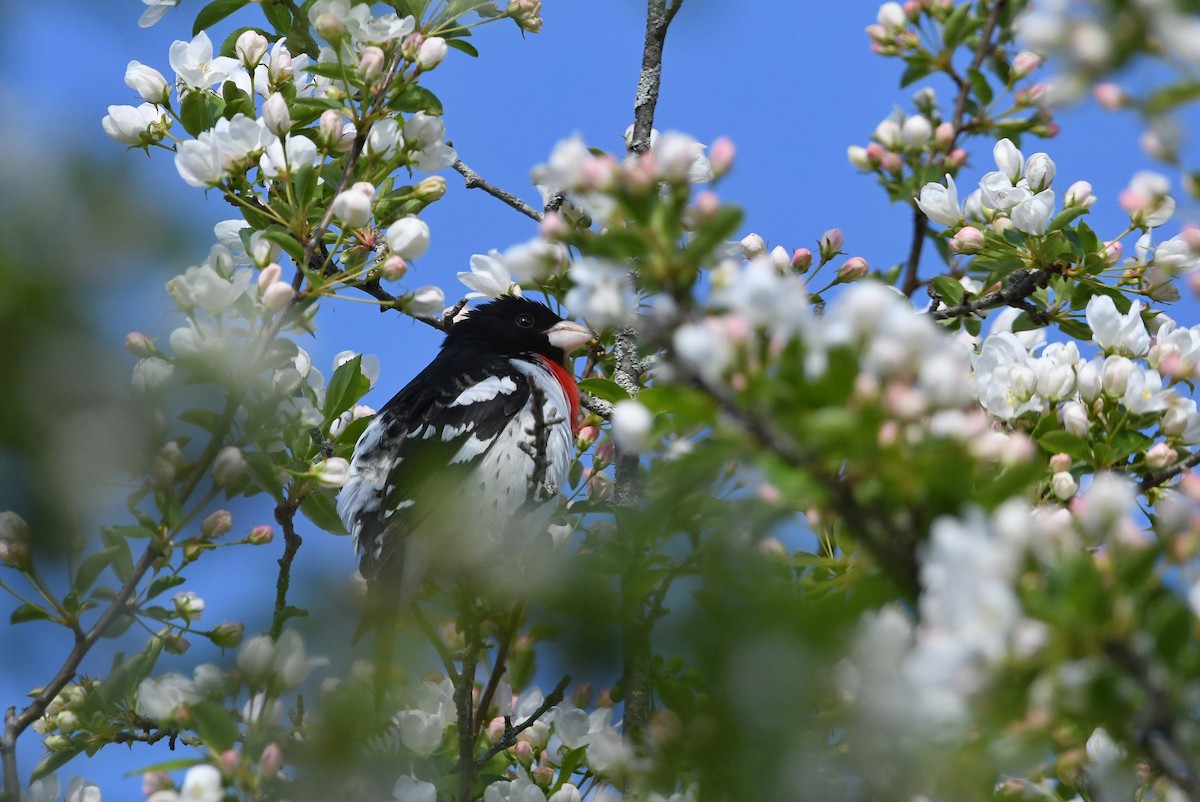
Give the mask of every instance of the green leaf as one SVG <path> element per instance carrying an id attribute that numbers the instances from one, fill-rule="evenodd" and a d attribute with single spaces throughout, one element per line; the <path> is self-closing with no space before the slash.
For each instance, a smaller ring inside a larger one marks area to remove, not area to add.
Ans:
<path id="1" fill-rule="evenodd" d="M 985 75 L 980 70 L 972 69 L 968 71 L 968 77 L 978 99 L 981 104 L 985 106 L 991 103 L 994 96 L 993 91 L 989 84 Z"/>
<path id="2" fill-rule="evenodd" d="M 220 424 L 221 416 L 214 411 L 202 408 L 193 408 L 180 413 L 178 417 L 182 421 L 192 424 L 209 432 L 214 432 Z"/>
<path id="3" fill-rule="evenodd" d="M 369 380 L 361 373 L 361 355 L 357 355 L 336 369 L 328 384 L 323 410 L 324 420 L 327 425 L 357 402 L 370 388 Z"/>
<path id="4" fill-rule="evenodd" d="M 183 93 L 180 109 L 180 121 L 187 133 L 194 137 L 211 128 L 214 123 L 208 102 L 209 98 L 208 94 L 202 91 L 188 90 Z"/>
<path id="5" fill-rule="evenodd" d="M 210 27 L 251 2 L 251 0 L 214 0 L 198 11 L 193 27 L 192 36 L 196 36 L 203 30 Z"/>
<path id="6" fill-rule="evenodd" d="M 1058 322 L 1058 326 L 1061 331 L 1068 336 L 1081 341 L 1090 341 L 1093 335 L 1089 326 L 1081 321 L 1067 319 Z"/>
<path id="7" fill-rule="evenodd" d="M 120 551 L 120 546 L 112 546 L 89 556 L 82 563 L 76 572 L 73 585 L 74 589 L 77 593 L 84 593 L 90 588 L 96 579 L 110 564 L 118 555 Z"/>
<path id="8" fill-rule="evenodd" d="M 12 612 L 10 616 L 10 624 L 14 625 L 27 622 L 41 620 L 50 620 L 54 618 L 50 613 L 41 607 L 27 603 L 21 605 Z"/>
<path id="9" fill-rule="evenodd" d="M 960 303 L 965 293 L 965 289 L 959 281 L 949 276 L 941 275 L 932 279 L 931 283 L 934 289 L 948 305 L 956 305 Z"/>
<path id="10" fill-rule="evenodd" d="M 315 491 L 307 493 L 299 508 L 312 523 L 325 531 L 335 535 L 343 536 L 348 534 L 337 512 L 333 498 L 319 491 Z"/>
<path id="11" fill-rule="evenodd" d="M 1039 445 L 1050 454 L 1065 453 L 1074 459 L 1085 461 L 1089 459 L 1090 454 L 1088 441 L 1064 430 L 1052 430 L 1038 438 Z"/>
<path id="12" fill-rule="evenodd" d="M 269 494 L 278 502 L 283 501 L 282 485 L 279 478 L 277 464 L 268 456 L 260 452 L 246 452 L 244 456 L 246 460 L 246 472 L 252 482 L 265 492 Z"/>
<path id="13" fill-rule="evenodd" d="M 288 32 L 292 25 L 293 18 L 287 4 L 278 0 L 267 0 L 260 4 L 265 16 L 274 29 L 276 36 L 268 36 L 268 39 L 276 39 Z"/>
<path id="14" fill-rule="evenodd" d="M 973 4 L 965 3 L 956 8 L 947 19 L 943 26 L 942 39 L 946 48 L 952 50 L 958 46 L 969 31 Z"/>
<path id="15" fill-rule="evenodd" d="M 1200 82 L 1192 81 L 1181 82 L 1169 85 L 1157 90 L 1150 95 L 1145 102 L 1142 110 L 1144 114 L 1150 116 L 1164 113 L 1176 107 L 1200 98 Z"/>
<path id="16" fill-rule="evenodd" d="M 251 96 L 242 90 L 232 81 L 226 81 L 222 86 L 221 92 L 224 103 L 223 117 L 231 119 L 240 113 L 252 118 L 255 117 L 256 111 L 254 100 Z"/>
<path id="17" fill-rule="evenodd" d="M 69 747 L 55 751 L 39 762 L 34 769 L 30 778 L 30 782 L 34 782 L 47 776 L 63 766 L 83 751 L 87 742 L 81 737 L 71 739 Z"/>
<path id="18" fill-rule="evenodd" d="M 408 112 L 424 111 L 435 116 L 441 116 L 443 112 L 443 105 L 436 95 L 426 88 L 418 84 L 407 86 L 404 91 L 398 95 L 392 104 L 392 108 L 397 111 Z"/>
<path id="19" fill-rule="evenodd" d="M 463 52 L 472 57 L 478 57 L 479 53 L 477 49 L 468 42 L 458 38 L 449 38 L 445 40 L 448 46 Z"/>
<path id="20" fill-rule="evenodd" d="M 613 403 L 630 398 L 629 394 L 614 381 L 608 378 L 592 377 L 578 382 L 578 386 L 581 391 L 606 401 Z"/>
<path id="21" fill-rule="evenodd" d="M 188 706 L 189 723 L 193 725 L 207 747 L 222 752 L 232 748 L 237 739 L 237 726 L 232 714 L 216 702 L 209 700 L 203 700 Z"/>
<path id="22" fill-rule="evenodd" d="M 153 580 L 148 589 L 146 595 L 147 600 L 151 599 L 167 590 L 185 583 L 186 579 L 184 577 L 176 575 L 164 575 Z"/>
<path id="23" fill-rule="evenodd" d="M 715 216 L 695 231 L 687 245 L 686 255 L 689 260 L 698 264 L 704 264 L 710 261 L 710 256 L 715 249 L 731 237 L 741 224 L 743 219 L 743 213 L 740 208 L 731 205 L 721 207 Z"/>
<path id="24" fill-rule="evenodd" d="M 302 264 L 304 257 L 304 246 L 285 227 L 278 225 L 274 225 L 263 231 L 263 236 L 270 241 L 280 246 L 294 261 L 298 265 Z"/>

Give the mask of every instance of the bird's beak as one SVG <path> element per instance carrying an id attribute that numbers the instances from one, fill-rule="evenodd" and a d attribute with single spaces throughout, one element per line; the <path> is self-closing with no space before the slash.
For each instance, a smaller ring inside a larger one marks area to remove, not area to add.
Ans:
<path id="1" fill-rule="evenodd" d="M 553 346 L 562 350 L 564 354 L 569 354 L 599 337 L 596 333 L 586 327 L 571 321 L 561 321 L 545 331 L 546 337 Z"/>

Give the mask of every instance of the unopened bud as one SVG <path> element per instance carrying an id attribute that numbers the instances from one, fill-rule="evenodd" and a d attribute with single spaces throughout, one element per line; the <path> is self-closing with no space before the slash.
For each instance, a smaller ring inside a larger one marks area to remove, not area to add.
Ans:
<path id="1" fill-rule="evenodd" d="M 263 778 L 268 779 L 276 777 L 282 769 L 283 763 L 283 756 L 282 751 L 277 743 L 271 742 L 264 749 L 259 760 L 259 770 L 260 774 Z"/>
<path id="2" fill-rule="evenodd" d="M 265 289 L 262 294 L 263 304 L 270 310 L 278 311 L 287 307 L 297 295 L 290 283 L 282 281 L 277 281 Z"/>
<path id="3" fill-rule="evenodd" d="M 217 510 L 205 518 L 201 525 L 201 532 L 205 537 L 210 539 L 219 537 L 230 531 L 232 527 L 232 517 L 229 511 L 225 510 Z"/>
<path id="4" fill-rule="evenodd" d="M 1064 196 L 1064 208 L 1078 207 L 1089 208 L 1095 203 L 1096 199 L 1093 193 L 1093 187 L 1091 183 L 1085 180 L 1081 180 L 1073 183 L 1067 190 Z"/>
<path id="5" fill-rule="evenodd" d="M 426 39 L 421 45 L 419 49 L 416 61 L 421 70 L 428 71 L 434 69 L 444 60 L 448 52 L 448 46 L 444 38 L 434 36 Z"/>
<path id="6" fill-rule="evenodd" d="M 1072 464 L 1072 459 L 1069 454 L 1061 453 L 1057 453 L 1052 456 L 1050 460 L 1050 467 L 1052 471 L 1056 473 L 1069 470 Z"/>
<path id="7" fill-rule="evenodd" d="M 125 338 L 125 347 L 132 354 L 140 358 L 146 358 L 156 355 L 158 351 L 152 339 L 140 332 L 135 331 L 127 334 Z"/>
<path id="8" fill-rule="evenodd" d="M 791 259 L 792 267 L 800 273 L 806 272 L 811 266 L 813 255 L 810 249 L 806 248 L 798 248 L 793 253 Z"/>
<path id="9" fill-rule="evenodd" d="M 712 143 L 709 157 L 714 177 L 720 177 L 728 173 L 732 166 L 736 152 L 735 142 L 726 137 L 720 137 Z"/>
<path id="10" fill-rule="evenodd" d="M 950 122 L 943 122 L 936 127 L 934 131 L 933 137 L 936 144 L 941 147 L 945 147 L 951 144 L 955 138 L 955 128 Z"/>
<path id="11" fill-rule="evenodd" d="M 406 274 L 408 267 L 406 261 L 398 255 L 390 254 L 383 262 L 380 266 L 380 277 L 385 280 L 392 281 L 398 281 Z"/>
<path id="12" fill-rule="evenodd" d="M 1160 470 L 1170 466 L 1177 462 L 1179 457 L 1178 453 L 1164 442 L 1159 442 L 1146 451 L 1146 462 L 1147 466 L 1154 470 Z"/>
<path id="13" fill-rule="evenodd" d="M 275 92 L 263 103 L 262 114 L 263 123 L 268 130 L 280 137 L 284 137 L 292 129 L 292 121 L 286 100 L 281 93 Z"/>
<path id="14" fill-rule="evenodd" d="M 518 762 L 527 767 L 531 765 L 534 757 L 531 743 L 525 739 L 517 742 L 515 749 L 515 756 Z"/>
<path id="15" fill-rule="evenodd" d="M 363 50 L 359 68 L 359 72 L 363 79 L 369 83 L 374 81 L 380 77 L 386 65 L 386 57 L 382 49 L 376 46 L 367 46 Z"/>
<path id="16" fill-rule="evenodd" d="M 868 263 L 863 257 L 855 256 L 847 260 L 839 269 L 837 274 L 839 281 L 843 282 L 854 281 L 868 274 L 869 268 Z"/>
<path id="17" fill-rule="evenodd" d="M 349 462 L 343 458 L 333 457 L 314 464 L 310 475 L 322 486 L 332 488 L 339 488 L 343 486 L 349 475 Z"/>
<path id="18" fill-rule="evenodd" d="M 982 249 L 985 240 L 983 232 L 972 226 L 963 226 L 949 242 L 949 247 L 952 252 L 964 254 L 972 254 L 977 253 Z"/>
<path id="19" fill-rule="evenodd" d="M 599 429 L 595 426 L 585 426 L 580 429 L 577 438 L 577 446 L 578 450 L 583 451 L 587 450 L 599 438 Z"/>
<path id="20" fill-rule="evenodd" d="M 765 242 L 761 236 L 755 233 L 751 233 L 741 240 L 740 244 L 744 257 L 749 260 L 757 258 L 767 253 Z"/>
<path id="21" fill-rule="evenodd" d="M 240 450 L 234 446 L 228 446 L 221 449 L 214 460 L 212 468 L 213 479 L 217 485 L 223 486 L 231 483 L 240 477 L 245 468 L 245 460 Z"/>
<path id="22" fill-rule="evenodd" d="M 266 545 L 273 541 L 274 533 L 273 528 L 267 525 L 260 525 L 253 528 L 248 535 L 248 541 L 253 545 Z"/>
<path id="23" fill-rule="evenodd" d="M 401 53 L 404 59 L 410 62 L 415 62 L 420 48 L 424 41 L 424 35 L 417 30 L 405 37 L 401 44 Z"/>
<path id="24" fill-rule="evenodd" d="M 210 635 L 210 639 L 214 644 L 223 649 L 236 647 L 241 644 L 244 636 L 244 624 L 240 622 L 224 622 L 213 629 Z"/>
<path id="25" fill-rule="evenodd" d="M 1078 484 L 1074 478 L 1069 472 L 1063 471 L 1054 474 L 1051 481 L 1051 490 L 1058 499 L 1065 501 L 1073 497 L 1078 490 Z"/>
<path id="26" fill-rule="evenodd" d="M 345 28 L 340 18 L 334 14 L 327 13 L 319 15 L 313 24 L 314 29 L 319 36 L 331 43 L 337 43 L 342 39 L 345 33 Z"/>
<path id="27" fill-rule="evenodd" d="M 837 228 L 832 228 L 823 233 L 818 242 L 820 255 L 823 261 L 827 261 L 835 256 L 840 252 L 844 242 L 844 238 L 842 232 Z"/>
<path id="28" fill-rule="evenodd" d="M 1012 77 L 1017 79 L 1025 77 L 1031 73 L 1041 65 L 1041 57 L 1030 51 L 1022 51 L 1014 57 L 1011 68 L 1011 73 Z"/>
<path id="29" fill-rule="evenodd" d="M 235 43 L 235 55 L 251 73 L 267 52 L 269 44 L 265 36 L 253 30 L 245 30 L 238 38 Z"/>
<path id="30" fill-rule="evenodd" d="M 446 181 L 444 177 L 436 175 L 424 177 L 417 185 L 414 192 L 414 197 L 425 202 L 430 203 L 438 200 L 444 196 L 446 191 Z"/>
<path id="31" fill-rule="evenodd" d="M 866 148 L 858 145 L 852 145 L 847 148 L 847 157 L 852 166 L 860 170 L 865 171 L 871 170 L 873 166 L 873 162 Z"/>

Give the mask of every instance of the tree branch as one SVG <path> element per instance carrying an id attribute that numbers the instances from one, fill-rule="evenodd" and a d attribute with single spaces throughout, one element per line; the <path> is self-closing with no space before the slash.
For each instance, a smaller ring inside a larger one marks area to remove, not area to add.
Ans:
<path id="1" fill-rule="evenodd" d="M 912 201 L 913 211 L 912 241 L 901 291 L 909 298 L 920 287 L 919 268 L 921 256 L 928 229 L 928 218 Z M 972 59 L 970 70 L 978 70 L 993 48 L 992 37 L 1008 0 L 996 0 L 990 11 Z M 964 129 L 964 118 L 972 84 L 951 72 L 958 89 L 951 121 L 954 136 L 944 149 L 947 154 L 951 153 L 959 136 Z"/>
<path id="2" fill-rule="evenodd" d="M 516 744 L 519 735 L 534 724 L 551 709 L 561 703 L 570 680 L 570 676 L 564 676 L 553 691 L 545 698 L 543 704 L 520 724 L 514 727 L 511 723 L 511 717 L 505 717 L 505 729 L 500 738 L 482 755 L 475 762 L 475 771 L 481 770 L 494 756 Z"/>
<path id="3" fill-rule="evenodd" d="M 516 210 L 536 221 L 542 221 L 543 213 L 538 211 L 512 193 L 493 185 L 468 166 L 460 159 L 456 159 L 452 167 L 463 176 L 466 189 L 481 189 Z"/>
<path id="4" fill-rule="evenodd" d="M 1044 322 L 1044 313 L 1026 301 L 1033 293 L 1048 286 L 1050 273 L 1044 270 L 1018 269 L 1012 272 L 1007 278 L 1004 286 L 1000 289 L 959 305 L 937 309 L 931 309 L 928 313 L 933 320 L 940 320 L 970 316 L 980 311 L 1004 305 L 1011 306 L 1027 312 L 1035 322 Z M 941 297 L 931 292 L 931 296 L 939 302 Z"/>
<path id="5" fill-rule="evenodd" d="M 1140 482 L 1140 491 L 1144 493 L 1165 483 L 1175 477 L 1186 472 L 1200 464 L 1200 448 L 1182 461 L 1166 468 L 1146 474 Z"/>
<path id="6" fill-rule="evenodd" d="M 476 731 L 473 726 L 474 719 L 473 698 L 476 670 L 481 641 L 479 624 L 473 602 L 465 597 L 463 604 L 471 608 L 460 620 L 466 640 L 466 646 L 462 658 L 462 668 L 455 685 L 454 700 L 456 708 L 459 758 L 457 768 L 459 779 L 458 802 L 471 802 L 474 782 L 478 769 L 473 757 L 477 740 Z"/>
<path id="7" fill-rule="evenodd" d="M 287 595 L 290 585 L 290 571 L 292 563 L 302 543 L 302 539 L 295 530 L 294 519 L 298 507 L 304 497 L 302 493 L 289 498 L 275 508 L 274 514 L 283 531 L 285 545 L 283 554 L 278 561 L 279 569 L 276 586 L 276 597 L 270 636 L 277 641 L 281 636 L 284 624 L 289 616 L 287 601 Z"/>

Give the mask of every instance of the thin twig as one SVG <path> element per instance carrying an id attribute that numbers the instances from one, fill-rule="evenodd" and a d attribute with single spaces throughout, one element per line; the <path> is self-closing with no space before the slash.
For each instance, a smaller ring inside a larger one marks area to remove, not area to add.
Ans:
<path id="1" fill-rule="evenodd" d="M 416 602 L 411 605 L 414 618 L 417 622 L 419 627 L 436 650 L 449 678 L 457 686 L 459 679 L 459 673 L 454 664 L 453 657 Z"/>
<path id="2" fill-rule="evenodd" d="M 288 617 L 287 595 L 290 585 L 290 572 L 293 561 L 302 543 L 302 539 L 295 530 L 294 520 L 296 512 L 305 494 L 301 492 L 289 498 L 275 508 L 274 514 L 283 531 L 284 537 L 284 552 L 278 561 L 279 569 L 276 586 L 276 597 L 270 634 L 273 639 L 278 640 L 282 633 L 283 627 Z"/>
<path id="3" fill-rule="evenodd" d="M 460 159 L 456 159 L 452 167 L 464 177 L 464 184 L 467 189 L 479 188 L 516 210 L 536 221 L 542 221 L 543 214 L 512 193 L 496 186 L 485 179 Z"/>
<path id="4" fill-rule="evenodd" d="M 565 691 L 570 682 L 570 676 L 565 676 L 532 714 L 518 725 L 512 726 L 510 717 L 505 717 L 505 730 L 495 743 L 474 762 L 476 771 L 481 770 L 494 756 L 516 744 L 519 735 L 534 724 L 551 709 L 563 701 Z"/>
<path id="5" fill-rule="evenodd" d="M 912 241 L 901 292 L 910 297 L 920 287 L 919 268 L 921 256 L 928 229 L 928 219 L 913 201 Z M 993 48 L 992 37 L 1008 0 L 998 0 L 991 8 L 972 59 L 970 70 L 978 70 Z M 964 129 L 964 117 L 972 86 L 971 82 L 951 73 L 958 87 L 954 110 L 950 121 L 953 132 L 952 140 L 944 147 L 947 154 L 953 151 L 957 139 Z"/>
<path id="6" fill-rule="evenodd" d="M 1106 644 L 1104 649 L 1115 663 L 1126 670 L 1149 697 L 1143 715 L 1146 720 L 1140 736 L 1140 741 L 1152 764 L 1184 792 L 1190 800 L 1200 800 L 1200 775 L 1190 759 L 1193 750 L 1180 740 L 1176 715 L 1176 707 L 1161 672 L 1129 643 L 1119 641 Z"/>
<path id="7" fill-rule="evenodd" d="M 482 730 L 493 698 L 507 668 L 507 658 L 512 643 L 516 638 L 524 611 L 525 605 L 523 601 L 514 606 L 508 627 L 497 647 L 497 653 L 491 674 L 481 696 L 476 714 L 475 726 L 476 736 Z"/>

